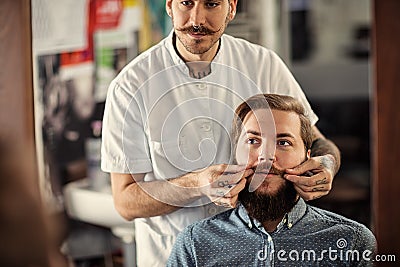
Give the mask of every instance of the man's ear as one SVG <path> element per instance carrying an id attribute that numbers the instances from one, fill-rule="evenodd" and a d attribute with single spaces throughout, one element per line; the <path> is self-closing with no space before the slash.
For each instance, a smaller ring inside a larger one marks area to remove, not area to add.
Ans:
<path id="1" fill-rule="evenodd" d="M 171 18 L 172 14 L 172 4 L 173 0 L 166 0 L 166 11 L 169 17 L 170 16 Z"/>
<path id="2" fill-rule="evenodd" d="M 237 8 L 237 1 L 239 0 L 230 0 L 229 7 L 229 21 L 232 21 L 234 18 L 236 14 Z"/>
<path id="3" fill-rule="evenodd" d="M 311 149 L 309 149 L 308 148 L 307 153 L 306 157 L 307 155 L 307 159 L 310 159 L 311 155 Z"/>

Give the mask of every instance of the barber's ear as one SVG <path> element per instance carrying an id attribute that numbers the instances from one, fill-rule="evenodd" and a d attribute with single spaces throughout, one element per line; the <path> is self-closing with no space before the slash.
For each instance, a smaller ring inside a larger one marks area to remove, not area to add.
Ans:
<path id="1" fill-rule="evenodd" d="M 172 1 L 174 0 L 166 0 L 166 11 L 169 17 L 171 17 L 172 11 Z"/>
<path id="2" fill-rule="evenodd" d="M 237 8 L 237 1 L 239 0 L 231 0 L 229 6 L 229 21 L 232 21 L 234 18 L 236 14 Z"/>

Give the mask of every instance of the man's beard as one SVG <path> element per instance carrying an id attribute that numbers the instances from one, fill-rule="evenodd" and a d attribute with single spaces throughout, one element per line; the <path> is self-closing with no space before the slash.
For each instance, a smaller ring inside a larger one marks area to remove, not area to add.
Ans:
<path id="1" fill-rule="evenodd" d="M 297 199 L 297 193 L 295 189 L 293 184 L 282 177 L 284 179 L 283 183 L 277 191 L 274 194 L 258 192 L 258 190 L 252 191 L 254 192 L 249 192 L 250 179 L 248 179 L 246 186 L 239 194 L 238 199 L 243 205 L 246 209 L 250 217 L 256 219 L 262 223 L 267 221 L 276 220 L 282 217 L 292 209 L 296 203 Z M 283 171 L 275 169 L 272 165 L 270 172 L 282 175 Z"/>

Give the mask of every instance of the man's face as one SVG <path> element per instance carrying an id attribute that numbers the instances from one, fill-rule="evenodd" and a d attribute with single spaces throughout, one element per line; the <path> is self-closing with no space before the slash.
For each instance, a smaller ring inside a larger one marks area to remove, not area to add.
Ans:
<path id="1" fill-rule="evenodd" d="M 243 122 L 243 127 L 236 149 L 236 160 L 238 164 L 252 167 L 255 171 L 254 175 L 248 178 L 248 183 L 253 179 L 263 181 L 257 189 L 253 192 L 249 192 L 246 187 L 239 196 L 239 200 L 248 208 L 253 207 L 260 204 L 254 202 L 265 201 L 271 202 L 265 206 L 265 203 L 261 203 L 260 210 L 268 210 L 268 214 L 264 214 L 261 218 L 257 218 L 257 214 L 253 215 L 259 220 L 276 219 L 290 210 L 294 205 L 297 195 L 292 184 L 285 180 L 283 176 L 285 169 L 294 167 L 302 163 L 309 156 L 309 152 L 306 152 L 300 131 L 300 120 L 298 115 L 293 112 L 275 110 L 271 110 L 273 121 L 269 112 L 264 109 L 260 109 L 248 113 Z M 275 132 L 269 129 L 275 125 Z"/>
<path id="2" fill-rule="evenodd" d="M 192 0 L 190 1 L 166 0 L 166 9 L 168 14 L 172 17 L 173 25 L 177 38 L 178 38 L 177 45 L 179 52 L 185 57 L 185 53 L 193 54 L 197 55 L 206 53 L 208 51 L 212 48 L 216 48 L 219 39 L 223 33 L 229 21 L 233 20 L 236 10 L 236 6 L 237 0 Z M 199 26 L 199 28 L 194 27 L 192 26 Z"/>

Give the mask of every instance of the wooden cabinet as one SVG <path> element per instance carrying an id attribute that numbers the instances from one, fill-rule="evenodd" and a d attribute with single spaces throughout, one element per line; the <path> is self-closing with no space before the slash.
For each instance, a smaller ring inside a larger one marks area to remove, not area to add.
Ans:
<path id="1" fill-rule="evenodd" d="M 30 151 L 34 151 L 34 128 L 32 62 L 31 37 L 31 27 L 30 4 L 30 0 L 2 0 L 0 3 L 0 100 L 0 140 L 3 142 L 14 143 L 30 149 Z"/>
<path id="2" fill-rule="evenodd" d="M 400 82 L 400 35 L 395 33 L 400 33 L 400 0 L 374 0 L 373 47 L 373 73 L 374 77 L 373 106 L 373 195 L 373 213 L 374 231 L 377 236 L 380 253 L 397 254 L 397 262 L 400 255 L 400 210 L 398 206 L 400 187 L 400 182 L 398 169 L 400 160 L 400 110 L 398 102 L 400 98 L 399 86 Z M 393 262 L 382 264 L 382 266 L 399 266 Z"/>

